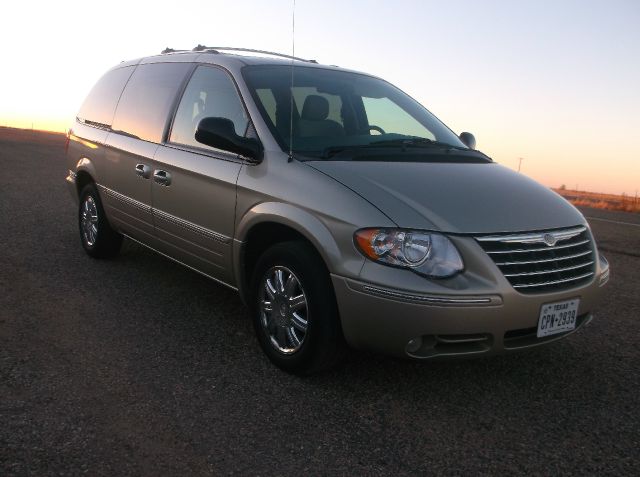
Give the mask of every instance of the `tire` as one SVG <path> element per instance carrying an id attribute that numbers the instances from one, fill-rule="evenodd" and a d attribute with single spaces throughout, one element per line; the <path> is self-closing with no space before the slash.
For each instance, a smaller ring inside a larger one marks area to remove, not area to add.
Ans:
<path id="1" fill-rule="evenodd" d="M 332 368 L 344 358 L 346 347 L 339 319 L 335 296 L 328 272 L 322 260 L 311 246 L 302 242 L 284 242 L 272 246 L 261 255 L 254 270 L 250 288 L 250 302 L 254 326 L 258 340 L 264 352 L 272 362 L 285 371 L 296 375 L 308 375 Z"/>
<path id="2" fill-rule="evenodd" d="M 88 255 L 94 258 L 111 258 L 118 254 L 123 240 L 123 236 L 112 229 L 107 219 L 95 184 L 90 183 L 83 188 L 80 194 L 78 216 L 79 231 L 82 245 Z"/>

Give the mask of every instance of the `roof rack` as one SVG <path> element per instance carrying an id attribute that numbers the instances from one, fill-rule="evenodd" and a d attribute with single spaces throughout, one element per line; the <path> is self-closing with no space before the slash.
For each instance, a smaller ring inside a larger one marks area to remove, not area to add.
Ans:
<path id="1" fill-rule="evenodd" d="M 185 52 L 188 50 L 176 50 L 169 47 L 166 47 L 165 49 L 161 51 L 161 54 L 175 53 L 178 52 Z"/>
<path id="2" fill-rule="evenodd" d="M 317 60 L 312 60 L 279 53 L 262 50 L 254 49 L 230 47 L 209 47 L 199 44 L 191 50 L 177 50 L 167 47 L 160 53 L 163 54 L 174 53 L 191 51 L 196 52 L 204 52 L 218 54 L 222 51 L 233 51 L 255 53 L 262 54 L 300 61 L 317 64 Z"/>

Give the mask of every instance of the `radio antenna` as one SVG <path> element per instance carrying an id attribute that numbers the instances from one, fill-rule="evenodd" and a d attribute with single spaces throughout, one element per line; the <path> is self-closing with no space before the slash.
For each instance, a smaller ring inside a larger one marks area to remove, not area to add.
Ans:
<path id="1" fill-rule="evenodd" d="M 293 92 L 294 74 L 295 40 L 295 10 L 296 2 L 297 1 L 293 0 L 292 21 L 292 50 L 291 67 L 290 90 L 290 132 L 289 151 L 288 162 L 291 162 L 293 159 L 293 113 L 294 103 Z"/>

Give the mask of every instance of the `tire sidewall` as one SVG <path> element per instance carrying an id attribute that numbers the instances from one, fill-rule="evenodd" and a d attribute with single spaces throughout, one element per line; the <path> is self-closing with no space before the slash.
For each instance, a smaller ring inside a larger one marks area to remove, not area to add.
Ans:
<path id="1" fill-rule="evenodd" d="M 84 249 L 89 255 L 95 258 L 102 258 L 112 256 L 119 250 L 122 237 L 112 230 L 107 220 L 97 188 L 93 182 L 85 186 L 82 190 L 79 197 L 78 217 L 78 226 L 81 242 Z M 88 196 L 91 196 L 95 204 L 98 217 L 96 237 L 94 244 L 90 245 L 86 242 L 82 228 L 82 216 L 83 204 Z"/>
<path id="2" fill-rule="evenodd" d="M 308 251 L 304 244 L 294 243 L 275 244 L 261 256 L 256 265 L 251 284 L 251 293 L 250 300 L 253 322 L 257 337 L 265 354 L 277 365 L 286 371 L 298 374 L 304 374 L 306 370 L 312 367 L 321 347 L 332 337 L 329 329 L 336 312 L 335 301 L 326 269 L 323 263 Z M 266 331 L 261 322 L 261 312 L 259 304 L 262 284 L 267 271 L 276 266 L 282 266 L 291 270 L 298 279 L 307 299 L 307 316 L 308 326 L 304 341 L 299 349 L 290 354 L 285 354 L 274 348 Z"/>

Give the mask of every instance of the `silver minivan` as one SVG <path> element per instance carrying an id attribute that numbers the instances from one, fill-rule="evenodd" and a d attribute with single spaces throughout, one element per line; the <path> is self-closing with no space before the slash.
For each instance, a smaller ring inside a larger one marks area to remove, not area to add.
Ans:
<path id="1" fill-rule="evenodd" d="M 78 218 L 82 246 L 91 257 L 102 258 L 115 256 L 126 236 L 238 292 L 251 311 L 259 343 L 268 357 L 283 370 L 304 375 L 338 363 L 348 345 L 415 359 L 480 356 L 534 347 L 566 336 L 590 321 L 609 273 L 608 263 L 598 252 L 587 222 L 577 209 L 549 189 L 495 162 L 476 149 L 471 133 L 455 134 L 419 103 L 389 83 L 376 77 L 297 58 L 251 50 L 198 47 L 191 51 L 166 50 L 160 55 L 124 62 L 109 70 L 95 85 L 78 113 L 67 142 L 69 190 L 79 206 Z"/>

